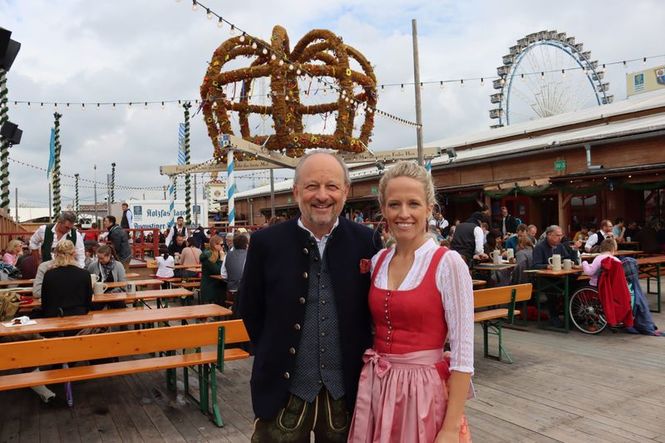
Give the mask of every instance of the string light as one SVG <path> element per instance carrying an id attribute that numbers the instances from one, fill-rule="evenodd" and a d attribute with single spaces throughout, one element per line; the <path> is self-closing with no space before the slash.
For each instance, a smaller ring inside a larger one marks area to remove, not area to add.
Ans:
<path id="1" fill-rule="evenodd" d="M 63 105 L 68 108 L 72 105 L 80 105 L 82 110 L 87 106 L 93 106 L 99 109 L 107 107 L 127 106 L 131 107 L 136 103 L 143 103 L 145 107 L 156 103 L 163 109 L 169 104 L 181 104 L 186 101 L 197 102 L 201 100 L 188 98 L 190 99 L 184 99 L 170 100 L 166 99 L 156 100 L 144 100 L 138 99 L 126 102 L 114 101 L 116 102 L 93 101 L 85 102 L 81 101 L 77 102 L 59 102 L 43 100 L 12 100 L 15 106 L 26 105 L 31 107 L 32 103 L 39 103 L 39 108 L 46 106 L 58 107 Z M 442 90 L 446 83 L 450 83 L 479 80 L 481 85 L 487 80 L 499 79 L 501 85 L 506 84 L 506 76 L 492 77 L 483 76 L 451 80 L 437 80 L 420 82 L 421 86 L 438 84 Z M 629 63 L 642 61 L 665 57 L 664 54 L 611 62 L 601 64 L 603 70 L 609 66 L 622 65 L 625 69 Z M 566 77 L 566 71 L 579 70 L 586 72 L 586 67 L 576 67 L 557 70 L 519 73 L 521 78 L 532 75 L 540 75 L 541 77 L 548 73 L 560 72 L 562 77 Z M 377 85 L 377 89 L 384 90 L 390 87 L 399 86 L 402 90 L 406 86 L 414 85 L 416 83 L 385 83 Z M 319 92 L 327 93 L 328 91 L 324 86 L 310 91 L 310 94 L 315 94 Z M 263 94 L 250 94 L 239 98 L 265 97 Z M 264 47 L 260 50 L 264 55 L 268 55 L 268 48 Z M 273 52 L 270 57 L 273 61 L 278 58 Z M 194 0 L 191 5 L 201 5 L 198 1 Z M 304 73 L 298 66 L 297 75 Z M 224 20 L 220 15 L 219 22 L 224 24 Z M 333 86 L 329 85 L 330 89 L 333 90 Z M 275 97 L 281 94 L 274 93 Z M 257 43 L 254 41 L 252 47 Z"/>

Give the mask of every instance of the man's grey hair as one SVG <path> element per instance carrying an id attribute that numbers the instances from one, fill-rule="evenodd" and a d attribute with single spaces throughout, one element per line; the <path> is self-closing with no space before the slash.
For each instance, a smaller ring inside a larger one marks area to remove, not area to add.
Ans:
<path id="1" fill-rule="evenodd" d="M 311 157 L 318 154 L 326 154 L 336 159 L 342 168 L 344 175 L 344 183 L 348 186 L 350 186 L 351 182 L 348 168 L 343 159 L 332 150 L 326 149 L 316 149 L 308 152 L 301 157 L 295 169 L 294 184 L 295 185 L 299 182 L 300 172 L 304 163 Z"/>
<path id="2" fill-rule="evenodd" d="M 545 232 L 547 236 L 548 235 L 553 232 L 557 230 L 561 230 L 560 226 L 556 225 L 551 225 L 547 227 Z"/>
<path id="3" fill-rule="evenodd" d="M 63 211 L 58 217 L 57 221 L 58 223 L 71 222 L 72 224 L 76 224 L 77 222 L 76 214 L 74 212 L 68 211 Z"/>

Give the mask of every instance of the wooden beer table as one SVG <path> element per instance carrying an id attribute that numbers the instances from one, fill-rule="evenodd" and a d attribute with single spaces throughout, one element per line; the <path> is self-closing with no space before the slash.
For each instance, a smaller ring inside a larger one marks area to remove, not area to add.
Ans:
<path id="1" fill-rule="evenodd" d="M 115 309 L 98 311 L 92 311 L 85 315 L 35 319 L 37 324 L 7 327 L 0 323 L 0 336 L 13 336 L 25 334 L 36 334 L 105 327 L 186 320 L 213 317 L 220 317 L 231 315 L 231 310 L 215 304 L 176 307 L 153 310 L 140 308 Z"/>

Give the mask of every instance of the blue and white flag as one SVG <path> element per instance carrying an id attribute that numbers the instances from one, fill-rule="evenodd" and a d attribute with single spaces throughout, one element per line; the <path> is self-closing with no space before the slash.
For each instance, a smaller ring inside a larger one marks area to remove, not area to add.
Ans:
<path id="1" fill-rule="evenodd" d="M 51 128 L 50 142 L 49 151 L 49 160 L 47 170 L 47 180 L 51 180 L 52 171 L 53 171 L 55 160 L 55 129 Z"/>
<path id="2" fill-rule="evenodd" d="M 431 174 L 432 164 L 431 158 L 430 160 L 427 160 L 425 164 L 425 168 L 429 174 Z"/>
<path id="3" fill-rule="evenodd" d="M 178 165 L 184 165 L 186 156 L 185 155 L 185 126 L 184 122 L 179 124 L 178 139 Z"/>

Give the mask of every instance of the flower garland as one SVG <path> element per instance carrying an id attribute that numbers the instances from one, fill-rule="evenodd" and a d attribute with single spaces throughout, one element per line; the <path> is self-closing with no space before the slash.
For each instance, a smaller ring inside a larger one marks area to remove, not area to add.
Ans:
<path id="1" fill-rule="evenodd" d="M 363 152 L 369 143 L 374 125 L 374 110 L 377 102 L 376 79 L 371 65 L 359 51 L 343 43 L 342 38 L 327 30 L 313 30 L 306 34 L 290 52 L 288 34 L 282 26 L 274 26 L 270 43 L 243 35 L 226 40 L 215 50 L 200 89 L 204 117 L 214 149 L 214 157 L 221 162 L 225 162 L 225 152 L 218 142 L 219 135 L 233 133 L 229 113 L 238 112 L 241 136 L 251 142 L 264 145 L 267 149 L 280 151 L 291 157 L 301 157 L 308 148 L 322 148 L 351 152 Z M 322 77 L 333 78 L 338 96 L 335 102 L 312 105 L 301 104 L 298 77 L 308 75 L 320 82 Z M 336 113 L 336 125 L 333 135 L 304 133 L 303 116 Z M 252 80 L 269 76 L 272 105 L 259 105 L 250 103 Z M 248 117 L 252 114 L 271 116 L 274 123 L 275 134 L 268 136 L 251 135 Z M 239 57 L 255 58 L 248 67 L 223 72 L 224 65 Z M 365 119 L 356 137 L 353 133 L 354 121 L 358 106 L 365 106 Z M 241 88 L 239 101 L 225 93 L 224 86 L 240 82 Z M 362 72 L 355 71 L 349 66 L 352 59 L 360 65 Z M 238 159 L 248 159 L 248 155 L 239 155 Z"/>

